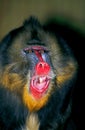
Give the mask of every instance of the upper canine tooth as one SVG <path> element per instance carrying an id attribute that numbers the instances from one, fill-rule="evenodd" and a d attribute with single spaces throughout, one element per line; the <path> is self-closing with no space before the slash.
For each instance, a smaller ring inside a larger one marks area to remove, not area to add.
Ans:
<path id="1" fill-rule="evenodd" d="M 39 80 L 40 83 L 44 82 L 43 81 L 42 77 L 40 77 Z"/>
<path id="2" fill-rule="evenodd" d="M 46 77 L 39 77 L 39 82 L 41 83 L 45 81 Z"/>

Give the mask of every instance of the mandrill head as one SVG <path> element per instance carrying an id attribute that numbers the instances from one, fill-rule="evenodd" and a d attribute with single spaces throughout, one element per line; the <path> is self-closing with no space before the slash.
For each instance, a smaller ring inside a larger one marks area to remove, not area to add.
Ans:
<path id="1" fill-rule="evenodd" d="M 12 31 L 4 38 L 0 44 L 0 69 L 1 67 L 0 74 L 0 83 L 4 88 L 13 93 L 13 96 L 17 96 L 18 99 L 31 111 L 36 111 L 38 110 L 47 104 L 51 98 L 55 96 L 55 98 L 58 93 L 63 93 L 60 99 L 60 100 L 65 98 L 66 92 L 70 90 L 73 83 L 72 81 L 75 79 L 77 70 L 77 63 L 71 51 L 66 43 L 61 39 L 57 39 L 54 35 L 43 28 L 40 24 L 36 18 L 32 17 L 29 20 L 25 21 L 24 25 Z M 63 90 L 66 89 L 66 91 Z"/>

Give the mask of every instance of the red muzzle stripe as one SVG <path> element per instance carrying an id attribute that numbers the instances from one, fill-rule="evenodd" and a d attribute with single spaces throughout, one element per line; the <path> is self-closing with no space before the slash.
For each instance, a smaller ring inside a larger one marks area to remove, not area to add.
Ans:
<path id="1" fill-rule="evenodd" d="M 41 53 L 38 51 L 36 50 L 34 51 L 39 60 L 40 61 L 36 64 L 35 68 L 36 72 L 36 74 L 41 75 L 47 75 L 49 73 L 50 69 L 50 67 L 47 62 L 46 63 L 42 57 Z"/>

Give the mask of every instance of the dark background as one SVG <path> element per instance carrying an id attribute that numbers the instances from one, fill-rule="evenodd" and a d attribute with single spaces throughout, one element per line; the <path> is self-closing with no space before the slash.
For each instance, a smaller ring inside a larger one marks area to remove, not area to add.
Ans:
<path id="1" fill-rule="evenodd" d="M 64 21 L 69 22 L 72 26 L 77 28 L 81 31 L 85 33 L 85 0 L 0 0 L 0 39 L 9 31 L 14 28 L 20 26 L 24 20 L 25 19 L 31 15 L 35 15 L 36 16 L 43 22 L 49 17 L 54 16 L 60 21 Z"/>

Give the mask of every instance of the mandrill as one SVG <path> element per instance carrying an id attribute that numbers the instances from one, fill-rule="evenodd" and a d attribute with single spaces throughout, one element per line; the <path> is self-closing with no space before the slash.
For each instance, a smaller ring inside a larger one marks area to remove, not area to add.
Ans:
<path id="1" fill-rule="evenodd" d="M 37 18 L 32 16 L 24 22 L 22 26 L 13 30 L 6 35 L 2 40 L 0 44 L 0 130 L 74 130 L 73 126 L 74 126 L 71 118 L 72 98 L 72 94 L 76 79 L 77 75 L 77 69 L 78 67 L 76 59 L 72 51 L 65 41 L 62 37 L 57 36 L 53 33 L 40 24 Z"/>

